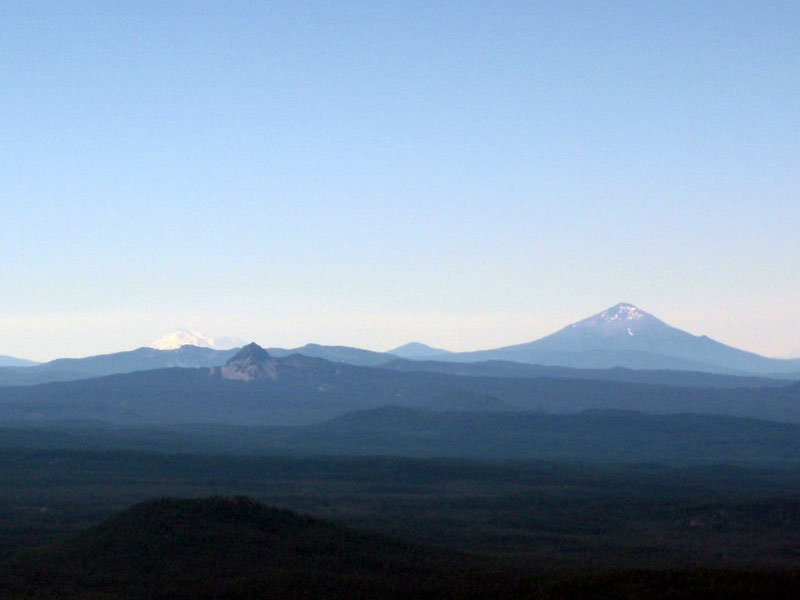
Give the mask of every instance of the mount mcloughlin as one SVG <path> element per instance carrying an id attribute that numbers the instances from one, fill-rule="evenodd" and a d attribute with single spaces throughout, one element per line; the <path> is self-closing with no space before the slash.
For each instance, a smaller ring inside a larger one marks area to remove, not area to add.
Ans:
<path id="1" fill-rule="evenodd" d="M 466 362 L 501 360 L 547 365 L 555 365 L 579 368 L 600 368 L 623 367 L 635 369 L 658 369 L 685 370 L 728 373 L 774 375 L 800 373 L 800 359 L 789 360 L 769 358 L 728 346 L 705 336 L 696 336 L 671 326 L 631 304 L 620 303 L 600 313 L 570 325 L 552 334 L 532 342 L 489 350 L 438 355 L 435 360 Z"/>

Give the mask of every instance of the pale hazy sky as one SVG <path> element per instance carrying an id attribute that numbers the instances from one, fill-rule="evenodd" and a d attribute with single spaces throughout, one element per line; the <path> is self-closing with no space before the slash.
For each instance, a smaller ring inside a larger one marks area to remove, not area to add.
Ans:
<path id="1" fill-rule="evenodd" d="M 42 360 L 135 348 L 179 327 L 288 347 L 311 342 L 385 349 L 413 340 L 462 351 L 529 341 L 621 301 L 631 302 L 677 327 L 766 355 L 800 355 L 800 2 L 403 2 L 4 2 L 0 12 L 0 353 Z"/>

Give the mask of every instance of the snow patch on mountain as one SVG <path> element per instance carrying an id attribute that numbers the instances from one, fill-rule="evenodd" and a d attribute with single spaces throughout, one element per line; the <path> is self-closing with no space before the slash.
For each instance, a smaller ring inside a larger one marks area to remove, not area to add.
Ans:
<path id="1" fill-rule="evenodd" d="M 625 303 L 621 303 L 599 314 L 599 319 L 610 322 L 640 320 L 647 314 L 634 305 Z"/>

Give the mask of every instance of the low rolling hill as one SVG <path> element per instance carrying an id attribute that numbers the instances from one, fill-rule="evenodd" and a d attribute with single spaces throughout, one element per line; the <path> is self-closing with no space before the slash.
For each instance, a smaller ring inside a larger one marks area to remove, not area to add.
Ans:
<path id="1" fill-rule="evenodd" d="M 201 499 L 162 499 L 141 503 L 114 517 L 71 538 L 21 556 L 5 570 L 0 598 L 194 598 L 307 598 L 402 597 L 412 592 L 417 597 L 443 597 L 460 585 L 470 590 L 468 568 L 478 563 L 456 553 L 410 544 L 381 535 L 366 533 L 269 507 L 245 497 L 217 497 Z"/>

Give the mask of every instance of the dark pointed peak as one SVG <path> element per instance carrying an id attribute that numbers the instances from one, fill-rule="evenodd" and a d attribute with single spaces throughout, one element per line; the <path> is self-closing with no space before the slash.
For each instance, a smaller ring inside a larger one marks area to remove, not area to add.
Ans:
<path id="1" fill-rule="evenodd" d="M 245 361 L 256 363 L 263 363 L 271 358 L 266 350 L 254 342 L 253 342 L 244 346 L 225 364 L 237 363 Z"/>
<path id="2" fill-rule="evenodd" d="M 266 378 L 276 379 L 277 375 L 277 361 L 271 358 L 267 351 L 255 343 L 250 343 L 242 348 L 220 368 L 220 372 L 223 378 L 248 381 Z"/>

